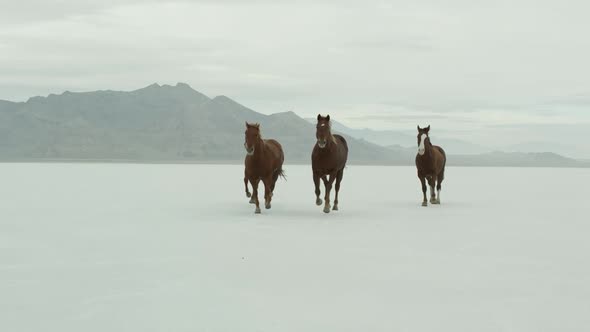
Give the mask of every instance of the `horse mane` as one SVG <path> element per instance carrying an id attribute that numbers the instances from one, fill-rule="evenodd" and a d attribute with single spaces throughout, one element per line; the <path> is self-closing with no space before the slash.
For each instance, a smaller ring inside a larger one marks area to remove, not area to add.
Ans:
<path id="1" fill-rule="evenodd" d="M 338 142 L 334 135 L 332 134 L 331 129 L 331 121 L 329 121 L 328 126 L 328 127 L 330 131 L 330 136 L 333 143 L 337 145 L 338 143 Z"/>
<path id="2" fill-rule="evenodd" d="M 333 142 L 333 143 L 337 145 L 338 143 L 338 142 L 334 135 L 331 134 L 331 139 Z"/>
<path id="3" fill-rule="evenodd" d="M 260 123 L 250 123 L 246 122 L 246 126 L 249 128 L 254 128 L 258 130 L 258 137 L 261 139 L 263 139 L 261 133 L 260 127 Z"/>

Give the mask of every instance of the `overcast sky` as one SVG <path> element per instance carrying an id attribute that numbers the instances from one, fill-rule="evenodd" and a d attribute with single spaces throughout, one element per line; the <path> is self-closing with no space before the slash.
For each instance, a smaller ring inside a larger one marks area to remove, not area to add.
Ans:
<path id="1" fill-rule="evenodd" d="M 545 140 L 565 143 L 589 137 L 582 129 L 590 123 L 590 19 L 590 1 L 529 0 L 491 1 L 466 0 L 390 1 L 281 1 L 136 1 L 130 0 L 110 1 L 0 1 L 0 99 L 22 101 L 33 95 L 102 89 L 133 90 L 155 82 L 171 84 L 181 81 L 210 96 L 224 94 L 260 112 L 269 113 L 291 110 L 305 117 L 326 112 L 350 126 L 414 130 L 416 124 L 430 124 L 440 132 L 488 145 L 505 145 Z"/>

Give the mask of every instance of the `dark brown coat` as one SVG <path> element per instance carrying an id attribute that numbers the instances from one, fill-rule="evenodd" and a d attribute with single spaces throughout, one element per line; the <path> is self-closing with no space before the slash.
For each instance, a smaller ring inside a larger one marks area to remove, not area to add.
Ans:
<path id="1" fill-rule="evenodd" d="M 313 181 L 315 186 L 316 204 L 321 205 L 319 182 L 321 178 L 325 186 L 325 199 L 324 213 L 330 213 L 330 193 L 333 183 L 336 182 L 335 189 L 336 190 L 334 204 L 332 210 L 338 210 L 338 194 L 343 176 L 343 172 L 346 165 L 348 153 L 348 146 L 346 141 L 341 135 L 335 135 L 331 134 L 330 116 L 322 117 L 318 113 L 316 129 L 316 143 L 313 149 L 311 158 L 312 162 Z"/>
<path id="2" fill-rule="evenodd" d="M 276 182 L 279 176 L 285 176 L 282 167 L 284 160 L 284 154 L 281 146 L 275 139 L 261 139 L 259 124 L 250 124 L 246 122 L 245 143 L 244 145 L 247 152 L 244 163 L 245 164 L 244 181 L 247 196 L 250 197 L 247 184 L 248 180 L 252 186 L 253 190 L 252 198 L 249 202 L 257 205 L 254 213 L 260 213 L 258 194 L 258 185 L 261 180 L 265 187 L 265 208 L 270 210 L 272 197 Z"/>
<path id="3" fill-rule="evenodd" d="M 430 126 L 421 129 L 418 125 L 418 137 L 417 135 L 419 149 L 415 162 L 417 169 L 417 174 L 421 182 L 423 198 L 422 206 L 428 206 L 426 192 L 426 180 L 431 188 L 431 197 L 430 202 L 433 204 L 440 204 L 440 197 L 441 185 L 444 179 L 444 175 L 446 163 L 446 153 L 442 148 L 431 144 L 428 134 L 429 134 Z M 436 184 L 437 193 L 436 196 L 434 190 Z"/>

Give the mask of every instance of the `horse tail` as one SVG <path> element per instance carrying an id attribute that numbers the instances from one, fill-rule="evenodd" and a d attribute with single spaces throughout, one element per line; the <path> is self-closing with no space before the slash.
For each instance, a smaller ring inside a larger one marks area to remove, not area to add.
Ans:
<path id="1" fill-rule="evenodd" d="M 286 175 L 282 167 L 282 165 L 280 168 L 275 171 L 275 177 L 278 178 L 279 176 L 283 178 L 286 181 L 287 180 Z"/>
<path id="2" fill-rule="evenodd" d="M 443 164 L 442 166 L 443 172 L 446 166 L 447 157 L 445 151 L 439 146 L 436 147 L 442 155 L 443 157 Z"/>

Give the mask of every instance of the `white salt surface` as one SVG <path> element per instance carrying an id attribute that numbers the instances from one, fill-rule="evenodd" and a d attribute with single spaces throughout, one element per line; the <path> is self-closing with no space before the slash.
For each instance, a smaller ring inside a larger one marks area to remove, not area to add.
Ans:
<path id="1" fill-rule="evenodd" d="M 421 207 L 420 184 L 413 167 L 377 167 L 349 166 L 345 172 L 340 197 L 340 211 L 326 214 L 316 204 L 310 166 L 285 166 L 289 181 L 278 182 L 272 208 L 257 216 L 244 194 L 242 166 L 86 164 L 0 164 L 0 331 L 295 331 L 590 331 L 590 212 L 587 185 L 590 175 L 589 169 L 448 168 L 439 206 Z"/>

